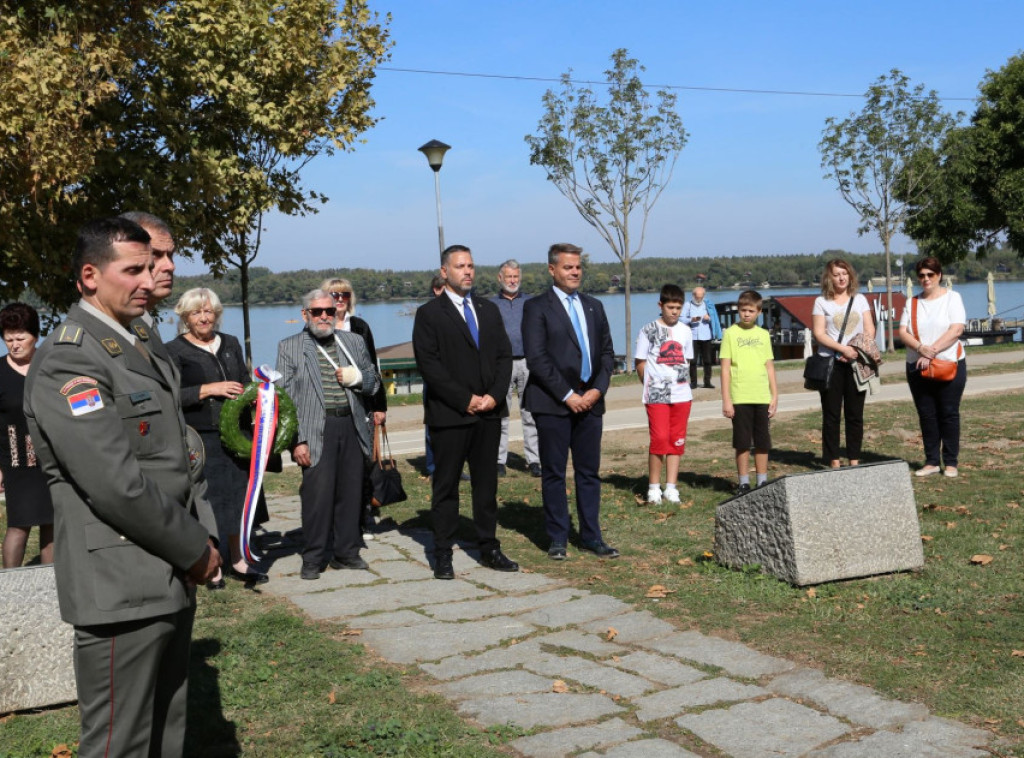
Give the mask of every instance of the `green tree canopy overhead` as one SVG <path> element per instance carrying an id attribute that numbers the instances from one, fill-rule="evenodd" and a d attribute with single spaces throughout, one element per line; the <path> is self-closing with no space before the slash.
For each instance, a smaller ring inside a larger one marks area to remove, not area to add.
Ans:
<path id="1" fill-rule="evenodd" d="M 1012 248 L 1024 256 L 1024 53 L 1011 58 L 1000 70 L 988 73 L 981 84 L 977 107 L 968 125 L 952 130 L 937 150 L 923 151 L 920 159 L 940 166 L 939 180 L 926 195 L 915 201 L 916 214 L 907 225 L 907 230 L 921 248 L 945 261 L 961 260 L 973 249 L 983 254 L 1004 236 Z"/>
<path id="2" fill-rule="evenodd" d="M 626 345 L 632 342 L 629 302 L 631 287 L 631 261 L 642 252 L 649 213 L 668 183 L 688 136 L 675 109 L 676 96 L 668 91 L 658 91 L 656 100 L 649 95 L 639 76 L 645 69 L 622 48 L 611 54 L 612 68 L 606 72 L 608 88 L 603 104 L 589 87 L 576 85 L 569 72 L 562 75 L 562 90 L 557 93 L 548 89 L 543 98 L 544 111 L 536 134 L 524 137 L 530 149 L 530 163 L 545 168 L 548 178 L 607 243 L 623 266 L 626 307 Z M 628 366 L 632 366 L 632 351 L 627 351 Z M 636 213 L 637 225 L 631 224 Z"/>
<path id="3" fill-rule="evenodd" d="M 924 151 L 936 148 L 955 123 L 957 118 L 945 113 L 935 91 L 925 93 L 923 84 L 910 89 L 910 79 L 894 68 L 888 76 L 881 76 L 866 92 L 864 107 L 844 120 L 828 119 L 819 148 L 826 179 L 835 179 L 842 198 L 858 213 L 861 223 L 858 234 L 876 233 L 881 241 L 886 257 L 886 275 L 891 278 L 891 240 L 920 209 L 918 203 L 938 181 L 938 173 L 935 161 L 923 160 Z M 894 349 L 891 320 L 887 348 Z M 892 307 L 891 282 L 887 287 L 890 311 Z"/>
<path id="4" fill-rule="evenodd" d="M 0 219 L 13 221 L 0 227 L 1 297 L 17 296 L 29 283 L 45 302 L 61 310 L 76 296 L 66 273 L 71 241 L 82 219 L 136 208 L 154 212 L 169 221 L 182 249 L 199 253 L 214 270 L 223 270 L 233 256 L 251 255 L 263 212 L 274 208 L 286 213 L 309 213 L 323 197 L 302 187 L 299 170 L 314 156 L 352 147 L 360 134 L 374 124 L 370 91 L 374 68 L 387 57 L 388 32 L 364 0 L 289 0 L 184 0 L 119 4 L 92 2 L 70 4 L 41 0 L 28 12 L 10 12 L 1 26 L 4 57 L 0 59 L 0 125 L 7 139 L 0 152 Z M 71 113 L 62 117 L 66 134 L 83 125 L 92 138 L 76 138 L 77 161 L 61 157 L 60 131 L 43 144 L 29 125 L 46 124 L 71 106 Z M 40 80 L 62 82 L 64 87 L 47 99 L 22 73 L 28 69 Z M 7 171 L 8 155 L 22 155 L 43 151 L 18 173 Z M 50 191 L 49 203 L 32 202 L 40 186 Z M 47 52 L 56 50 L 69 61 L 47 60 Z M 25 177 L 36 177 L 37 186 L 27 185 Z"/>

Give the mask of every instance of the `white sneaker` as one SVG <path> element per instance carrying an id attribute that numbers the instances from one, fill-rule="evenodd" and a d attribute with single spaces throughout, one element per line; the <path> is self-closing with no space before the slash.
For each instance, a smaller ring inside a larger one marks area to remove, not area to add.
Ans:
<path id="1" fill-rule="evenodd" d="M 646 502 L 650 504 L 660 504 L 662 501 L 662 493 L 660 488 L 652 488 L 648 490 Z"/>
<path id="2" fill-rule="evenodd" d="M 664 491 L 664 498 L 667 502 L 675 504 L 679 504 L 681 502 L 679 494 L 677 488 L 669 488 Z"/>
<path id="3" fill-rule="evenodd" d="M 365 541 L 372 541 L 376 539 L 373 533 L 365 531 L 363 531 L 362 536 Z"/>

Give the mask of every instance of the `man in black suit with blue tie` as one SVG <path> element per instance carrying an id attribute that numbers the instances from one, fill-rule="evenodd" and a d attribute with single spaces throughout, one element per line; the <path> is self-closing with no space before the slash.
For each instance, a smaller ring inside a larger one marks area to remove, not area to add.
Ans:
<path id="1" fill-rule="evenodd" d="M 452 245 L 442 252 L 440 272 L 446 283 L 444 292 L 417 309 L 413 333 L 413 347 L 418 370 L 430 392 L 424 396 L 424 414 L 434 453 L 431 512 L 435 536 L 435 578 L 454 579 L 452 549 L 459 519 L 459 483 L 463 465 L 468 461 L 471 479 L 473 517 L 483 565 L 499 571 L 518 572 L 519 566 L 503 554 L 496 536 L 497 516 L 497 457 L 502 417 L 508 415 L 506 396 L 512 373 L 512 348 L 496 304 L 471 295 L 475 272 L 471 251 L 466 246 Z"/>
<path id="2" fill-rule="evenodd" d="M 604 402 L 614 364 L 614 355 L 608 320 L 599 300 L 578 292 L 582 278 L 581 247 L 560 242 L 550 247 L 547 260 L 554 287 L 524 304 L 522 332 L 529 375 L 523 404 L 534 416 L 538 433 L 546 530 L 550 539 L 548 555 L 552 560 L 565 560 L 570 524 L 565 478 L 569 450 L 573 456 L 578 524 L 582 547 L 603 558 L 619 557 L 618 551 L 604 542 L 599 522 L 600 500 L 599 474 Z"/>

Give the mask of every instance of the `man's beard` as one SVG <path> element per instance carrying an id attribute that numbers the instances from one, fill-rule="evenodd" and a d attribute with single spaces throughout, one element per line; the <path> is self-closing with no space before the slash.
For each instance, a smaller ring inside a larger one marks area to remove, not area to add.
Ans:
<path id="1" fill-rule="evenodd" d="M 333 322 L 327 323 L 316 321 L 311 321 L 309 324 L 309 330 L 314 336 L 322 339 L 331 336 L 334 331 L 334 326 Z"/>
<path id="2" fill-rule="evenodd" d="M 502 290 L 504 294 L 510 295 L 514 295 L 518 293 L 521 285 L 517 284 L 513 286 L 506 285 L 502 285 Z"/>

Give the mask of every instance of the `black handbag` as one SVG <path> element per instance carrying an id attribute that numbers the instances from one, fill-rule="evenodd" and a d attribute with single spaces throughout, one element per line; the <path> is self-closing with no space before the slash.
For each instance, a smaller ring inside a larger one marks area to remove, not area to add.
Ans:
<path id="1" fill-rule="evenodd" d="M 834 350 L 830 355 L 825 356 L 815 353 L 806 359 L 804 374 L 804 389 L 821 392 L 825 392 L 828 388 L 834 368 L 835 356 Z M 841 343 L 846 328 L 854 299 L 851 295 L 837 341 Z"/>
<path id="2" fill-rule="evenodd" d="M 376 507 L 380 507 L 408 500 L 402 482 L 401 475 L 392 456 L 385 426 L 380 425 L 375 427 L 373 451 L 373 459 L 370 471 L 370 479 L 372 487 L 371 504 Z"/>

